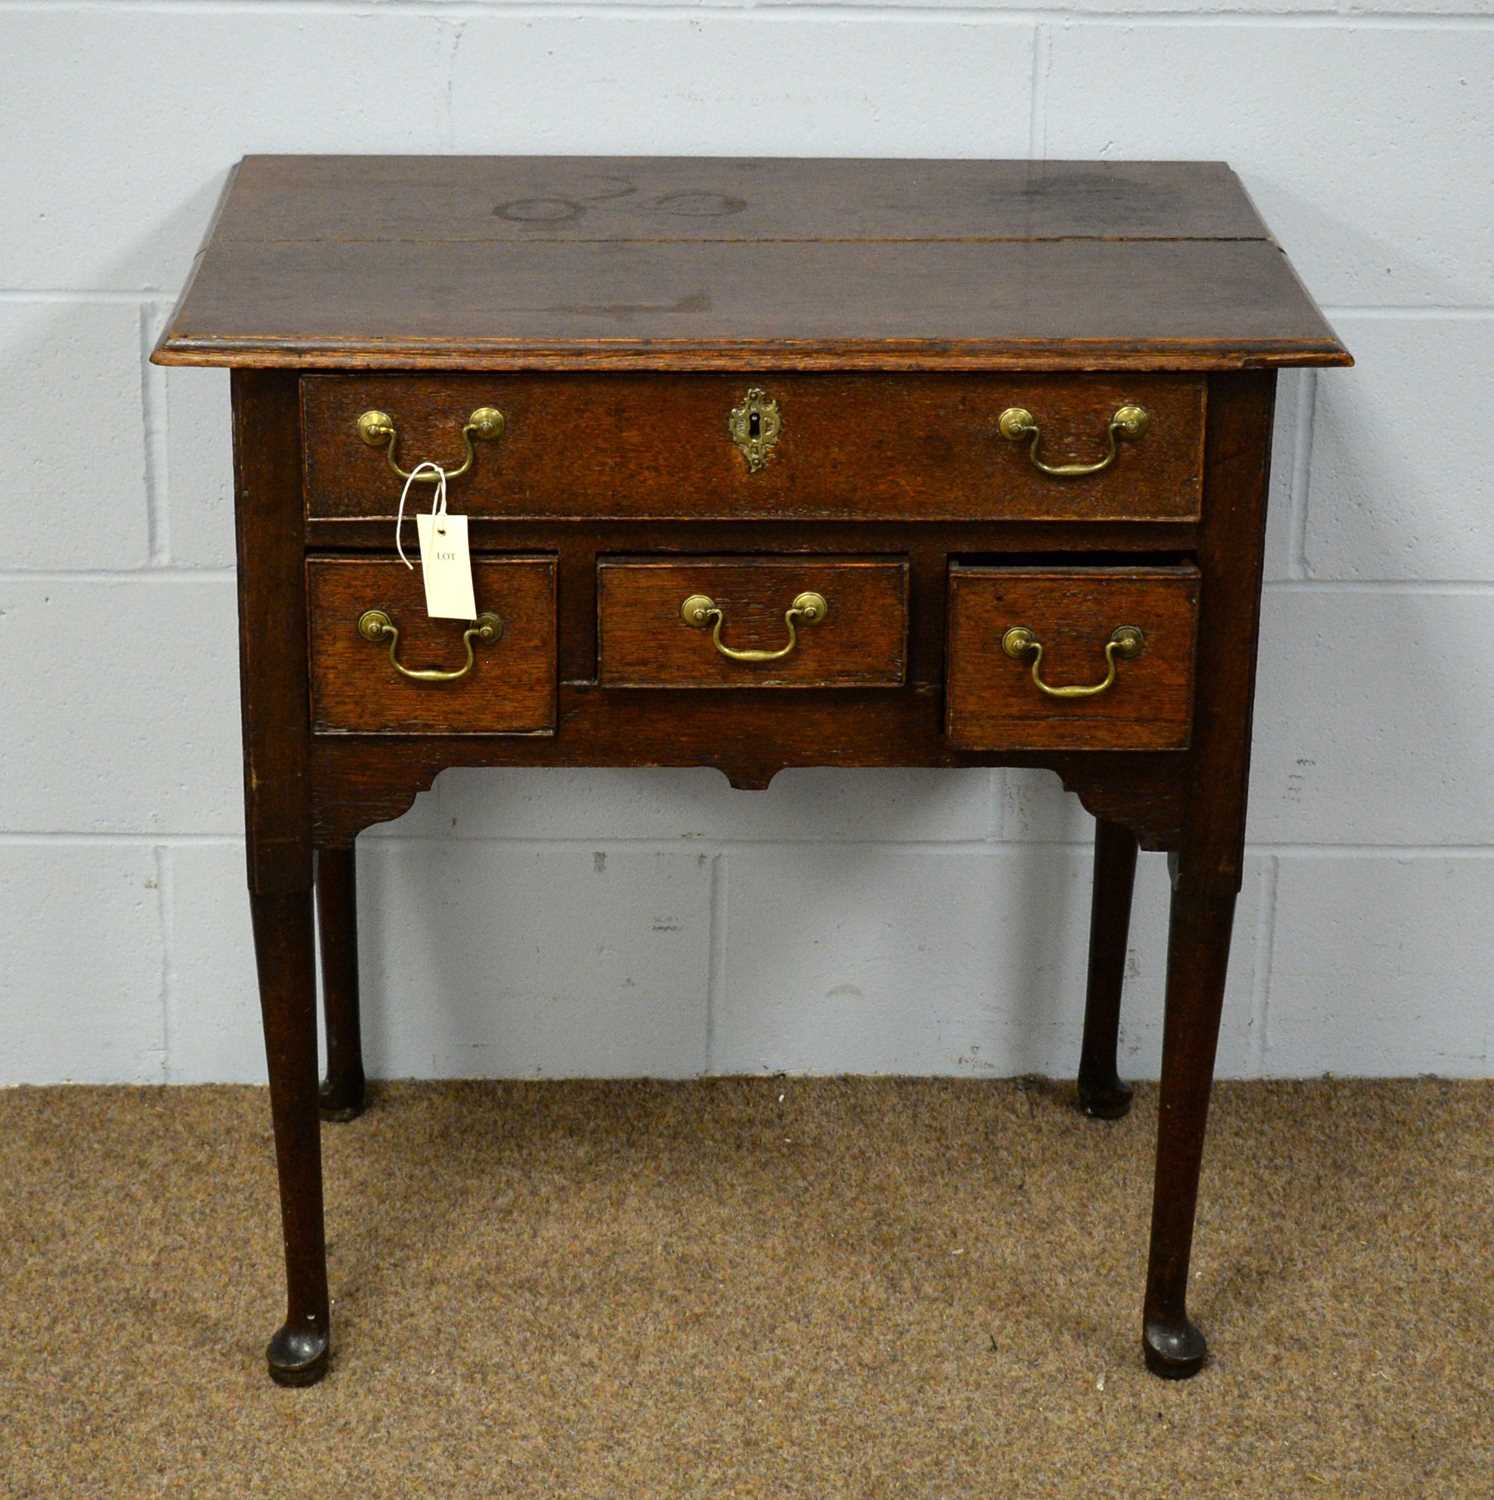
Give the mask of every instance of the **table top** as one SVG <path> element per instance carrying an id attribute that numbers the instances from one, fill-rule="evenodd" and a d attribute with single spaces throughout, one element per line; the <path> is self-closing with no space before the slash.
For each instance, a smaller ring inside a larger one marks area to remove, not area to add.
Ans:
<path id="1" fill-rule="evenodd" d="M 1204 369 L 1352 363 L 1226 164 L 1206 162 L 1078 162 L 679 158 L 251 156 L 233 171 L 185 292 L 153 356 L 159 364 L 338 369 Z"/>

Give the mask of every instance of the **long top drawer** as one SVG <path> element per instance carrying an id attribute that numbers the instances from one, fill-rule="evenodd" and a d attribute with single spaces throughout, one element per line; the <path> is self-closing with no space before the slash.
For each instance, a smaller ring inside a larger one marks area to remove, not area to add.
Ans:
<path id="1" fill-rule="evenodd" d="M 390 519 L 396 512 L 403 482 L 388 464 L 388 443 L 372 447 L 360 437 L 359 418 L 369 411 L 388 415 L 401 468 L 429 459 L 453 469 L 465 457 L 464 425 L 478 408 L 502 412 L 502 436 L 474 442 L 471 468 L 450 484 L 450 508 L 478 517 L 523 519 L 1190 520 L 1199 515 L 1206 383 L 1188 375 L 687 375 L 577 374 L 306 376 L 302 381 L 307 512 L 314 519 Z M 1116 426 L 1117 413 L 1140 406 L 1146 414 L 1140 433 Z M 1012 426 L 1002 435 L 1002 413 L 1026 412 L 1039 434 Z"/>

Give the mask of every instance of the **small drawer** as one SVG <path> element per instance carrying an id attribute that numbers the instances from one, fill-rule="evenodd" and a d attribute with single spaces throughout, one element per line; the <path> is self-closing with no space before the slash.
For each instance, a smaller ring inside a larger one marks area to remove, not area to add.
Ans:
<path id="1" fill-rule="evenodd" d="M 392 560 L 310 559 L 307 566 L 312 728 L 321 733 L 449 734 L 552 734 L 556 718 L 556 563 L 549 557 L 474 557 L 473 564 L 475 598 L 484 632 L 459 620 L 437 620 L 427 617 L 421 575 Z M 440 678 L 414 679 L 405 672 L 436 672 Z"/>
<path id="2" fill-rule="evenodd" d="M 451 480 L 450 508 L 480 519 L 694 519 L 1191 521 L 1200 513 L 1206 381 L 1188 374 L 612 374 L 497 372 L 485 375 L 307 375 L 301 380 L 307 516 L 315 520 L 391 519 L 397 511 L 402 481 L 389 465 L 389 440 L 404 470 L 427 458 L 466 471 Z"/>
<path id="3" fill-rule="evenodd" d="M 946 734 L 952 745 L 970 750 L 1183 749 L 1190 743 L 1199 573 L 1194 567 L 1008 567 L 955 565 L 950 570 Z"/>
<path id="4" fill-rule="evenodd" d="M 689 688 L 824 688 L 898 686 L 906 679 L 907 565 L 904 560 L 806 556 L 681 559 L 625 557 L 602 559 L 598 568 L 599 680 L 606 687 Z"/>

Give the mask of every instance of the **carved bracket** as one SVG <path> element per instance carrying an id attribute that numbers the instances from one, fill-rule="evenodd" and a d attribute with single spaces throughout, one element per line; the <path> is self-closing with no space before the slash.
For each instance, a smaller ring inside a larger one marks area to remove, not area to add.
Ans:
<path id="1" fill-rule="evenodd" d="M 313 741 L 312 839 L 316 848 L 346 848 L 367 827 L 396 819 L 409 810 L 418 794 L 431 788 L 439 772 L 455 764 L 554 764 L 539 753 L 530 761 L 519 747 L 525 742 L 510 742 L 506 753 L 491 742 L 481 751 L 473 741 L 467 748 L 475 753 L 454 756 L 449 742 L 392 740 L 386 754 L 370 756 L 367 741 L 331 737 Z M 1171 850 L 1180 844 L 1187 783 L 1185 757 L 1174 754 L 1107 753 L 962 757 L 945 762 L 951 766 L 1012 765 L 1051 770 L 1091 814 L 1130 829 L 1146 850 Z M 765 790 L 779 771 L 806 762 L 760 758 L 725 759 L 691 760 L 688 764 L 707 764 L 722 772 L 737 790 Z"/>

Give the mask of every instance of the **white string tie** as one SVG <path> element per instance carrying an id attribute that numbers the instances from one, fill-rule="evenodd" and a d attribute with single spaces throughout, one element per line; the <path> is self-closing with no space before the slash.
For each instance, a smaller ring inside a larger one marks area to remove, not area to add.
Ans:
<path id="1" fill-rule="evenodd" d="M 428 470 L 436 475 L 435 490 L 431 514 L 435 516 L 447 514 L 447 473 L 439 464 L 426 460 L 416 465 L 407 478 L 400 499 L 396 525 L 396 544 L 399 557 L 412 572 L 414 567 L 405 554 L 402 543 L 402 524 L 406 501 L 412 485 Z"/>

